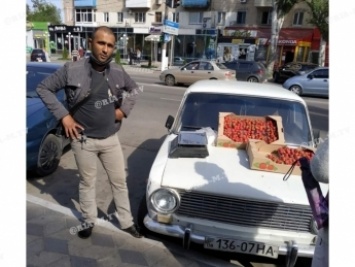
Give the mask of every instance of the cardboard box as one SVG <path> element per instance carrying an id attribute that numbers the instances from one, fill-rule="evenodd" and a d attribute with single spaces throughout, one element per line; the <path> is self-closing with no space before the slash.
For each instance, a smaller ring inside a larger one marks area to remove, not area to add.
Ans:
<path id="1" fill-rule="evenodd" d="M 247 142 L 236 142 L 229 138 L 228 136 L 224 135 L 224 118 L 229 115 L 234 116 L 238 118 L 245 119 L 256 119 L 260 120 L 260 119 L 265 121 L 269 119 L 273 120 L 276 125 L 277 131 L 278 140 L 277 140 L 271 143 L 276 144 L 284 144 L 285 142 L 284 135 L 284 131 L 282 123 L 282 117 L 280 116 L 273 115 L 267 116 L 261 117 L 263 116 L 240 116 L 233 113 L 229 113 L 221 112 L 219 114 L 219 120 L 218 135 L 216 141 L 216 146 L 225 147 L 235 148 L 240 149 L 245 149 L 247 145 Z"/>
<path id="2" fill-rule="evenodd" d="M 278 144 L 268 144 L 264 141 L 250 140 L 246 148 L 250 166 L 251 169 L 266 171 L 281 173 L 287 174 L 292 165 L 283 164 L 279 164 L 267 158 L 267 155 L 271 154 L 272 152 L 277 151 L 280 147 L 284 147 L 286 145 Z M 294 166 L 292 173 L 292 175 L 301 175 L 302 172 L 299 166 Z M 315 149 L 308 147 L 299 147 L 299 149 L 308 150 L 315 152 Z"/>

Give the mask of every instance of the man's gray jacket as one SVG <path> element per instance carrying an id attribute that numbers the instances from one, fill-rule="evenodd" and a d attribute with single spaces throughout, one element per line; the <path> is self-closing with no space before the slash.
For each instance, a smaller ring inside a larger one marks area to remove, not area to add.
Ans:
<path id="1" fill-rule="evenodd" d="M 41 82 L 36 89 L 37 93 L 50 111 L 59 121 L 73 110 L 80 105 L 81 101 L 85 100 L 91 93 L 91 76 L 92 68 L 89 58 L 73 62 L 68 62 L 61 68 Z M 104 72 L 112 95 L 116 96 L 120 103 L 116 108 L 119 107 L 127 118 L 136 101 L 139 90 L 138 86 L 129 76 L 122 67 L 114 63 L 110 63 Z M 68 109 L 57 99 L 56 94 L 57 91 L 65 88 L 66 98 Z M 121 122 L 116 122 L 117 131 L 120 128 Z"/>

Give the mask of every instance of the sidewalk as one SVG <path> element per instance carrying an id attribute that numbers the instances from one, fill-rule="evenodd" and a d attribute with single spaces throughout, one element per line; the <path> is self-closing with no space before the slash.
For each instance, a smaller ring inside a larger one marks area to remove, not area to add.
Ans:
<path id="1" fill-rule="evenodd" d="M 107 221 L 101 219 L 95 227 L 91 236 L 87 239 L 82 239 L 73 233 L 72 229 L 80 224 L 80 213 L 54 203 L 46 201 L 34 196 L 27 195 L 27 267 L 40 266 L 57 267 L 79 267 L 83 266 L 88 267 L 110 267 L 108 266 L 122 267 L 130 266 L 163 267 L 236 267 L 237 265 L 213 258 L 209 257 L 207 252 L 203 254 L 186 250 L 175 244 L 164 245 L 163 243 L 150 239 L 145 238 L 137 239 L 122 231 L 115 226 L 115 222 Z"/>

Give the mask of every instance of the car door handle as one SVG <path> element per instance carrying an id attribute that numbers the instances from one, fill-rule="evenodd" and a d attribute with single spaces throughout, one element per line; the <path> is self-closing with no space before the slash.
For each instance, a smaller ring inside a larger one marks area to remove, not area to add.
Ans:
<path id="1" fill-rule="evenodd" d="M 327 78 L 326 80 L 325 78 L 324 82 L 328 82 Z"/>
<path id="2" fill-rule="evenodd" d="M 191 73 L 194 73 L 194 71 L 191 71 Z"/>
<path id="3" fill-rule="evenodd" d="M 211 74 L 211 72 L 209 71 L 206 73 Z"/>

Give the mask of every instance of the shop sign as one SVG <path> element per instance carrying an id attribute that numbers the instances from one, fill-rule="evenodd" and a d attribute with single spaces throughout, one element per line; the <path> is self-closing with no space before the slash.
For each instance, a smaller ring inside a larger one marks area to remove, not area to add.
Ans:
<path id="1" fill-rule="evenodd" d="M 230 43 L 237 44 L 244 43 L 244 39 L 232 39 L 232 42 Z"/>
<path id="2" fill-rule="evenodd" d="M 224 30 L 223 32 L 223 36 L 230 36 L 244 38 L 252 37 L 256 37 L 257 32 L 254 30 Z"/>
<path id="3" fill-rule="evenodd" d="M 51 32 L 82 32 L 82 27 L 78 26 L 71 26 L 61 25 L 57 25 L 55 26 L 48 26 L 48 31 Z"/>
<path id="4" fill-rule="evenodd" d="M 161 32 L 161 28 L 155 27 L 150 27 L 149 29 L 149 33 L 152 34 L 160 34 Z"/>
<path id="5" fill-rule="evenodd" d="M 287 45 L 296 46 L 297 44 L 297 40 L 291 40 L 279 39 L 278 41 L 278 45 Z"/>

